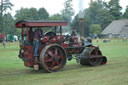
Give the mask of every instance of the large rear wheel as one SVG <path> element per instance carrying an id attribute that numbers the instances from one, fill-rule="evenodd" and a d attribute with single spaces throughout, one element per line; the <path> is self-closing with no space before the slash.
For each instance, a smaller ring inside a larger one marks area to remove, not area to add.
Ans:
<path id="1" fill-rule="evenodd" d="M 59 45 L 55 44 L 51 44 L 53 45 L 46 46 L 41 52 L 40 57 L 40 63 L 42 68 L 48 72 L 54 72 L 58 71 L 62 69 L 66 63 L 66 53 L 64 49 Z"/>

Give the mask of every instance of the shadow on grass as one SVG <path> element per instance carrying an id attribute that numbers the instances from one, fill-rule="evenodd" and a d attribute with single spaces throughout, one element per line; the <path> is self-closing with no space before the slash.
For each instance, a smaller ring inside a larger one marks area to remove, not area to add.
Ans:
<path id="1" fill-rule="evenodd" d="M 34 75 L 41 75 L 54 74 L 54 73 L 57 74 L 65 73 L 78 72 L 84 72 L 88 71 L 86 72 L 93 71 L 95 69 L 97 68 L 95 67 L 103 67 L 101 66 L 92 67 L 90 66 L 85 66 L 78 64 L 68 64 L 70 65 L 65 65 L 65 67 L 61 70 L 57 72 L 51 73 L 49 73 L 42 69 L 40 70 L 35 70 L 32 68 L 23 68 L 19 69 L 21 68 L 15 69 L 11 69 L 5 70 L 7 69 L 3 70 L 5 69 L 1 70 L 0 71 L 0 78 L 5 77 L 14 76 L 18 76 L 22 75 L 20 76 Z"/>
<path id="2" fill-rule="evenodd" d="M 70 64 L 72 65 L 67 65 L 61 70 L 57 72 L 53 72 L 56 73 L 60 72 L 58 73 L 65 72 L 78 71 L 83 71 L 81 70 L 86 71 L 92 71 L 93 69 L 93 68 L 89 66 L 85 66 L 78 64 Z M 42 69 L 37 71 L 33 69 L 27 69 L 25 73 L 28 74 L 49 74 L 49 73 Z"/>

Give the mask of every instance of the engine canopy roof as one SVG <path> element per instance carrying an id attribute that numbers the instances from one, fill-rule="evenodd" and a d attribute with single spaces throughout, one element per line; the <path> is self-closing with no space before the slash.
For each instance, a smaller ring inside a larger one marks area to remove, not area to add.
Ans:
<path id="1" fill-rule="evenodd" d="M 27 21 L 24 20 L 16 22 L 16 25 L 15 23 L 16 28 L 29 27 L 49 27 L 62 26 L 67 26 L 68 23 L 64 21 Z"/>

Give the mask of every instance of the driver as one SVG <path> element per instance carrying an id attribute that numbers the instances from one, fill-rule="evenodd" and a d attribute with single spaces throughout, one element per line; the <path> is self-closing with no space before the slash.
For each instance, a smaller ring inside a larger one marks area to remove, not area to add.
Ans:
<path id="1" fill-rule="evenodd" d="M 43 38 L 42 31 L 41 29 L 37 28 L 34 33 L 34 40 L 33 38 L 34 42 L 34 55 L 35 59 L 38 59 L 36 58 L 40 55 L 38 55 L 39 44 L 39 40 L 41 40 Z M 37 60 L 35 60 L 35 62 L 39 61 Z"/>

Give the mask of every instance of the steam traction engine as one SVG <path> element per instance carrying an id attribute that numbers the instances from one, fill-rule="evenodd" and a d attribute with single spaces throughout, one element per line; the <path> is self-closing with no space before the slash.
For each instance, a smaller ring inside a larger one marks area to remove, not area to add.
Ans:
<path id="1" fill-rule="evenodd" d="M 78 62 L 82 65 L 96 66 L 99 65 L 106 64 L 107 60 L 108 59 L 104 56 L 102 56 L 102 54 L 98 47 L 92 45 L 90 41 L 90 44 L 78 41 L 78 37 L 75 35 L 63 35 L 62 30 L 62 26 L 66 26 L 68 22 L 56 21 L 19 21 L 15 24 L 16 26 L 16 28 L 21 28 L 22 33 L 21 31 L 22 38 L 20 42 L 20 46 L 19 57 L 20 58 L 24 61 L 24 65 L 28 67 L 34 68 L 34 65 L 37 64 L 41 70 L 42 68 L 48 72 L 54 72 L 58 71 L 62 69 L 66 63 L 67 60 L 71 60 L 74 56 L 74 54 L 77 61 Z M 36 28 L 40 28 L 44 31 L 43 29 L 50 29 L 53 31 L 47 32 L 45 33 L 43 38 L 44 39 L 40 41 L 39 51 L 38 49 L 39 56 L 40 55 L 36 64 L 34 60 L 35 59 L 33 55 L 34 51 L 34 47 L 32 42 L 30 39 L 30 33 L 29 31 L 31 27 L 34 31 Z M 90 39 L 86 40 L 89 41 L 89 40 Z M 58 32 L 59 30 L 59 34 Z"/>

